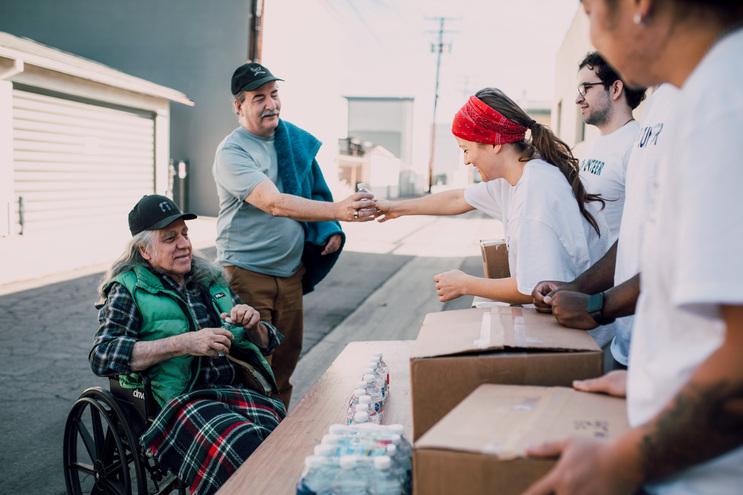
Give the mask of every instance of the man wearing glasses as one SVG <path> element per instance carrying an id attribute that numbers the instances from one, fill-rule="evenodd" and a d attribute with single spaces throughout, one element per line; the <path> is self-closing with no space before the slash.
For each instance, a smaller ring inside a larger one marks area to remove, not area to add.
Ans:
<path id="1" fill-rule="evenodd" d="M 632 112 L 645 97 L 645 89 L 631 89 L 625 86 L 623 81 L 613 68 L 608 65 L 601 55 L 594 52 L 588 54 L 579 65 L 577 95 L 575 102 L 580 108 L 581 114 L 585 123 L 597 127 L 601 133 L 587 144 L 580 161 L 580 173 L 587 191 L 594 194 L 599 194 L 607 201 L 604 211 L 604 216 L 608 223 L 612 242 L 617 240 L 625 197 L 625 176 L 630 153 L 639 130 L 639 124 L 634 120 Z"/>

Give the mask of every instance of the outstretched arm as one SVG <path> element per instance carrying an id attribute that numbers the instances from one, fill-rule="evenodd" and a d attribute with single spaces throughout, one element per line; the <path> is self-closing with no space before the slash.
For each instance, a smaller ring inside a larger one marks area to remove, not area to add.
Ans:
<path id="1" fill-rule="evenodd" d="M 396 202 L 385 200 L 375 200 L 377 211 L 382 215 L 378 220 L 380 222 L 406 215 L 454 215 L 463 213 L 475 209 L 464 200 L 464 189 L 446 191 L 414 199 Z"/>
<path id="2" fill-rule="evenodd" d="M 373 198 L 372 193 L 354 193 L 342 201 L 336 202 L 316 201 L 289 194 L 281 193 L 273 182 L 269 178 L 258 183 L 244 201 L 274 216 L 291 218 L 298 221 L 368 221 L 374 219 L 374 209 L 369 207 Z"/>

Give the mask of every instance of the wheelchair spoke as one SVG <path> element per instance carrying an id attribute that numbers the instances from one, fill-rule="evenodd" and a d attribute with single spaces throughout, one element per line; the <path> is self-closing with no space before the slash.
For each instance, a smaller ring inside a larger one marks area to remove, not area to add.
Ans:
<path id="1" fill-rule="evenodd" d="M 94 441 L 95 453 L 95 457 L 92 458 L 96 460 L 102 459 L 104 450 L 103 448 L 104 440 L 104 435 L 100 411 L 94 407 L 90 407 Z"/>
<path id="2" fill-rule="evenodd" d="M 76 463 L 71 463 L 69 467 L 74 470 L 82 473 L 90 475 L 94 475 L 95 473 L 94 469 L 92 465 L 78 462 L 74 462 Z"/>
<path id="3" fill-rule="evenodd" d="M 102 484 L 105 488 L 104 493 L 109 494 L 124 495 L 128 495 L 129 491 L 127 487 L 117 480 L 114 480 L 109 477 L 107 477 L 102 480 Z"/>
<path id="4" fill-rule="evenodd" d="M 96 460 L 96 446 L 94 441 L 90 434 L 86 425 L 79 419 L 76 423 L 77 429 L 85 447 L 88 454 L 91 460 Z"/>

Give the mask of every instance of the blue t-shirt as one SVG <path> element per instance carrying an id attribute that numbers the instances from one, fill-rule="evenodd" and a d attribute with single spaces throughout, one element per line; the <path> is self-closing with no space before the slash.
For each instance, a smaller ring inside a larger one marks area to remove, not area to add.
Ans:
<path id="1" fill-rule="evenodd" d="M 279 173 L 274 138 L 254 135 L 242 127 L 238 127 L 219 144 L 212 170 L 216 182 L 220 203 L 220 209 L 217 221 L 217 259 L 220 264 L 237 266 L 248 270 L 273 276 L 286 277 L 293 275 L 301 267 L 304 242 L 304 229 L 300 222 L 286 217 L 275 217 L 244 201 L 257 185 L 264 180 L 271 180 L 283 194 L 284 190 Z"/>

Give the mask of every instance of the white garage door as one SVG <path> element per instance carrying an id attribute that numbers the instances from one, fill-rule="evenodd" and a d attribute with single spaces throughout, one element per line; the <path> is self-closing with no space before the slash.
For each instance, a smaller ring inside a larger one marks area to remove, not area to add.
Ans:
<path id="1" fill-rule="evenodd" d="M 19 225 L 22 218 L 24 234 L 102 224 L 108 221 L 121 222 L 133 205 L 142 195 L 154 192 L 155 159 L 154 115 L 116 109 L 15 89 L 13 93 L 14 165 L 15 220 Z"/>

